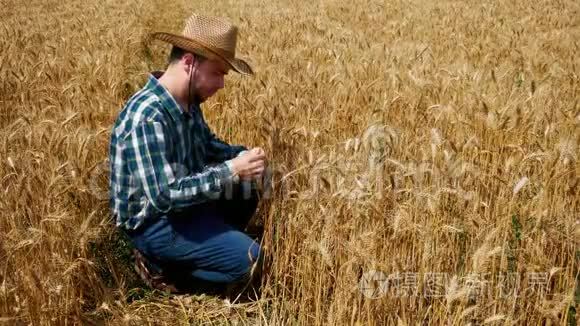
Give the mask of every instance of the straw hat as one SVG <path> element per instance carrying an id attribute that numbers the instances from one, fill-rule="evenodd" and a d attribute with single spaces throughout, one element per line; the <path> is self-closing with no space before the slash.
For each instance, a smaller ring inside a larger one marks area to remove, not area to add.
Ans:
<path id="1" fill-rule="evenodd" d="M 190 52 L 197 54 L 210 59 L 219 59 L 225 62 L 235 71 L 242 74 L 251 75 L 253 71 L 249 64 L 243 60 L 235 57 L 235 52 L 238 28 L 226 20 L 219 18 L 194 14 L 187 19 L 182 35 L 178 35 L 164 32 L 153 33 L 152 37 L 159 40 L 164 41 Z"/>

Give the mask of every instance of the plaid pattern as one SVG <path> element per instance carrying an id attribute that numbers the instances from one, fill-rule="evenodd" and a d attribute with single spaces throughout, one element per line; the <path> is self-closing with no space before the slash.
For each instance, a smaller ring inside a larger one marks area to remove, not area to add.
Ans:
<path id="1" fill-rule="evenodd" d="M 236 181 L 232 176 L 230 160 L 247 148 L 240 146 L 232 146 L 218 139 L 211 131 L 206 123 L 200 105 L 192 105 L 188 112 L 184 111 L 171 95 L 157 80 L 159 74 L 150 75 L 146 85 L 131 97 L 120 113 L 112 131 L 109 153 L 110 159 L 110 206 L 116 218 L 117 226 L 130 230 L 134 230 L 144 223 L 172 211 L 217 198 L 228 182 Z"/>

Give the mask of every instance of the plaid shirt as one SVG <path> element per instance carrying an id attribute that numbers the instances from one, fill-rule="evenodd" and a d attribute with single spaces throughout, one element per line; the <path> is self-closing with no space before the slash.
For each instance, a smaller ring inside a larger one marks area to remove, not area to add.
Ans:
<path id="1" fill-rule="evenodd" d="M 220 194 L 228 182 L 235 181 L 232 176 L 230 160 L 247 148 L 240 146 L 232 146 L 218 139 L 211 131 L 205 121 L 199 105 L 191 105 L 189 112 L 185 112 L 166 89 L 157 81 L 157 76 L 150 75 L 147 84 L 130 98 L 120 113 L 112 131 L 110 147 L 110 203 L 117 225 L 129 230 L 135 229 L 148 220 L 157 218 L 169 212 L 178 210 L 214 199 Z M 207 166 L 214 163 L 219 163 L 212 166 Z"/>

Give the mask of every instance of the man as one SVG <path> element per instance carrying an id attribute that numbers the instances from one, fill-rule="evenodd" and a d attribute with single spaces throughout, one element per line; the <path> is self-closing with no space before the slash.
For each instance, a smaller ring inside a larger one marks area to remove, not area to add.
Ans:
<path id="1" fill-rule="evenodd" d="M 137 250 L 137 258 L 144 258 L 148 267 L 162 272 L 169 281 L 181 288 L 207 290 L 248 280 L 252 269 L 260 256 L 260 246 L 242 231 L 257 207 L 257 193 L 250 185 L 256 185 L 252 181 L 261 177 L 266 165 L 266 158 L 263 149 L 229 145 L 217 138 L 207 126 L 200 105 L 224 86 L 224 77 L 230 69 L 242 74 L 253 75 L 251 66 L 234 56 L 238 29 L 226 21 L 218 18 L 193 15 L 187 21 L 182 35 L 155 33 L 152 37 L 173 44 L 166 72 L 152 72 L 146 85 L 129 99 L 116 121 L 111 137 L 110 152 L 111 171 L 110 180 L 111 207 L 118 226 L 128 234 Z"/>

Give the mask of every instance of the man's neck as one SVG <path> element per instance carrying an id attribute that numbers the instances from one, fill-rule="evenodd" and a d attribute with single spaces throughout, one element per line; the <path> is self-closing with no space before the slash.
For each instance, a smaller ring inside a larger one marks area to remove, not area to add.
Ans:
<path id="1" fill-rule="evenodd" d="M 158 80 L 161 85 L 169 92 L 184 111 L 188 112 L 188 104 L 189 104 L 187 100 L 188 96 L 187 92 L 187 88 L 180 84 L 170 68 L 168 69 Z"/>

